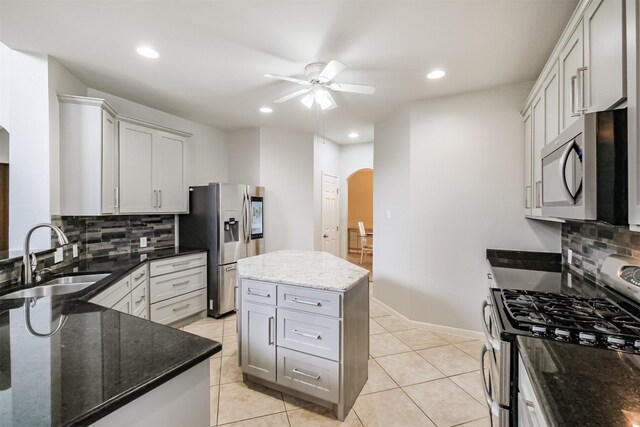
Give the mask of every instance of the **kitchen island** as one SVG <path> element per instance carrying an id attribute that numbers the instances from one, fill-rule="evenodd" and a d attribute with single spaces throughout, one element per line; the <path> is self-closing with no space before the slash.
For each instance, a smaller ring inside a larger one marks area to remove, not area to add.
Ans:
<path id="1" fill-rule="evenodd" d="M 333 409 L 338 419 L 344 420 L 368 378 L 369 330 L 369 304 L 368 271 L 344 260 L 323 252 L 286 250 L 238 260 L 238 316 L 240 325 L 239 348 L 240 363 L 245 381 L 252 381 L 315 403 Z"/>

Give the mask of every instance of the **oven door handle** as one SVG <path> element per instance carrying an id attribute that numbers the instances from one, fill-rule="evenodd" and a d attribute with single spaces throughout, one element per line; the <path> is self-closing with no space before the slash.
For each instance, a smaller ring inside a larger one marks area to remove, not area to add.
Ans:
<path id="1" fill-rule="evenodd" d="M 481 357 L 480 359 L 481 369 L 480 369 L 485 399 L 492 415 L 499 416 L 499 405 L 494 400 L 491 395 L 490 385 L 488 385 L 485 370 L 485 363 L 484 365 L 485 356 L 492 348 L 486 343 L 481 350 Z"/>
<path id="2" fill-rule="evenodd" d="M 500 350 L 500 341 L 493 337 L 489 329 L 489 325 L 487 324 L 486 313 L 486 307 L 493 307 L 485 299 L 482 303 L 481 315 L 482 319 L 482 325 L 485 336 L 489 344 L 496 350 Z"/>

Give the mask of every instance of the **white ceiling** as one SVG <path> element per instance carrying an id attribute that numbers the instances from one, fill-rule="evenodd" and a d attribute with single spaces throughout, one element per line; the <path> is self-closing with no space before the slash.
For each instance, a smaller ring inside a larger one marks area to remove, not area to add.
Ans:
<path id="1" fill-rule="evenodd" d="M 295 84 L 263 78 L 265 72 L 302 78 L 306 63 L 336 59 L 348 65 L 335 81 L 375 85 L 378 91 L 372 96 L 339 93 L 335 95 L 339 107 L 324 114 L 324 130 L 327 137 L 339 143 L 354 142 L 346 136 L 351 131 L 358 131 L 361 141 L 373 140 L 373 123 L 383 118 L 408 101 L 536 79 L 578 0 L 323 1 L 12 1 L 0 0 L 0 40 L 12 48 L 51 54 L 88 86 L 225 130 L 256 126 L 270 126 L 315 131 L 317 127 L 316 113 L 306 109 L 298 100 L 273 105 L 273 100 L 299 88 Z M 136 55 L 135 48 L 143 43 L 152 46 L 161 54 L 159 60 L 149 60 Z M 434 81 L 425 80 L 425 73 L 435 68 L 447 70 L 446 78 Z M 258 112 L 258 107 L 272 105 L 275 113 L 266 116 Z"/>

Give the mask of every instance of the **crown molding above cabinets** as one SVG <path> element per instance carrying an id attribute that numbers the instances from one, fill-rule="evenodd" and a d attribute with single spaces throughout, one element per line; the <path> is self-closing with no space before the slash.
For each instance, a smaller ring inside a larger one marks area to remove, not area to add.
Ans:
<path id="1" fill-rule="evenodd" d="M 170 213 L 184 213 L 188 211 L 188 140 L 193 134 L 117 113 L 104 99 L 77 96 L 59 95 L 60 113 L 60 216 L 87 216 L 129 214 Z"/>

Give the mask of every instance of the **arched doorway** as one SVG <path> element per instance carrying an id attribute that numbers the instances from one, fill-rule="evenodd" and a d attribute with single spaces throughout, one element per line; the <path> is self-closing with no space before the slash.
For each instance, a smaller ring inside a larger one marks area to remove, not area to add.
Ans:
<path id="1" fill-rule="evenodd" d="M 348 236 L 346 256 L 348 260 L 372 271 L 373 267 L 373 254 L 369 251 L 365 250 L 364 255 L 362 252 L 362 245 L 363 241 L 359 231 L 358 223 L 363 222 L 367 236 L 366 241 L 368 246 L 373 246 L 373 169 L 369 168 L 363 168 L 352 173 L 347 179 L 347 224 Z"/>

